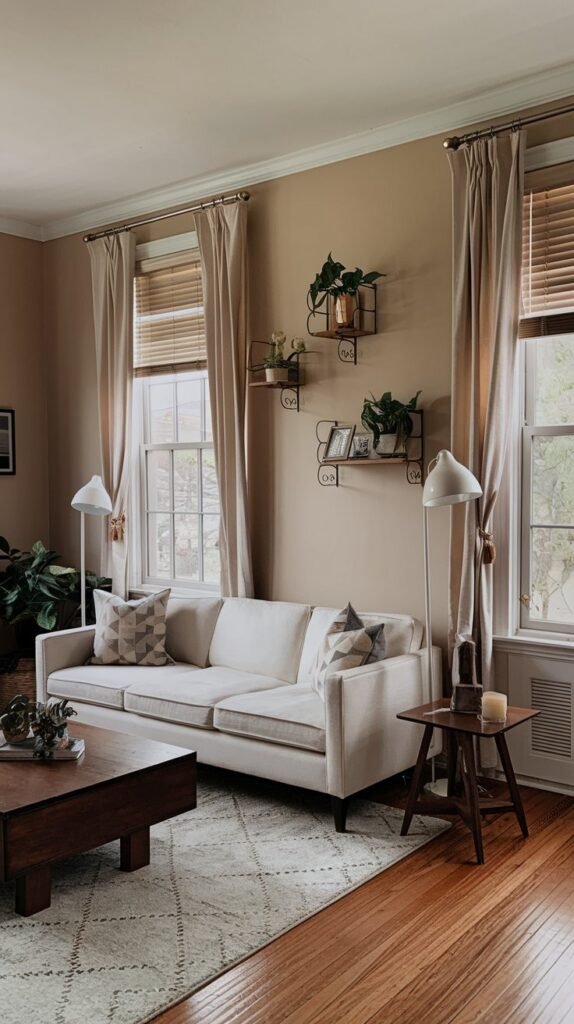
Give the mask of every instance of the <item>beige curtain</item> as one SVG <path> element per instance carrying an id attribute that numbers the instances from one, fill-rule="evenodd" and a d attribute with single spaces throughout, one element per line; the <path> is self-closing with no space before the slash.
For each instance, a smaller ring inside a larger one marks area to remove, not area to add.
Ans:
<path id="1" fill-rule="evenodd" d="M 215 457 L 221 504 L 220 552 L 221 559 L 221 587 L 223 596 L 253 596 L 252 565 L 248 526 L 245 443 L 245 430 L 247 282 L 246 253 L 246 205 L 242 202 L 231 205 L 209 208 L 196 215 L 196 226 L 202 263 L 206 333 L 207 360 Z"/>
<path id="2" fill-rule="evenodd" d="M 487 138 L 448 153 L 453 179 L 453 359 L 451 448 L 455 457 L 470 468 L 482 484 L 483 496 L 481 500 L 452 508 L 450 583 L 450 618 L 451 644 L 456 634 L 472 634 L 477 642 L 479 679 L 485 688 L 492 688 L 493 575 L 496 550 L 492 531 L 493 513 L 503 478 L 512 418 L 513 378 L 517 345 L 520 292 L 524 132 L 513 132 L 510 136 Z"/>
<path id="3" fill-rule="evenodd" d="M 133 285 L 135 266 L 135 237 L 131 231 L 126 231 L 87 243 L 91 261 L 96 348 L 100 438 L 103 480 L 112 500 L 112 517 L 104 521 L 102 552 L 102 571 L 111 577 L 113 593 L 126 597 L 128 586 L 127 504 L 130 472 L 130 443 L 132 404 L 133 349 Z"/>

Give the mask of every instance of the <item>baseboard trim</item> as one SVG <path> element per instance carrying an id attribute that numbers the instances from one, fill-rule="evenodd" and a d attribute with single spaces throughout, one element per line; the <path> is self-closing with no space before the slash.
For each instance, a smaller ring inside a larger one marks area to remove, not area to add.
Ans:
<path id="1" fill-rule="evenodd" d="M 517 784 L 546 791 L 574 797 L 574 786 L 558 783 L 548 780 L 544 780 L 532 777 L 521 775 L 516 773 Z M 500 781 L 505 782 L 504 774 L 497 770 L 494 776 Z"/>

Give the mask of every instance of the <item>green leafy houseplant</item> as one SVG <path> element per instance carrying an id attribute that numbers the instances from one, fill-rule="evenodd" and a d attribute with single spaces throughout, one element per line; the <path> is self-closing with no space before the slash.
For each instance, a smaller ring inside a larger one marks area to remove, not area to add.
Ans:
<path id="1" fill-rule="evenodd" d="M 394 447 L 395 452 L 401 448 L 412 432 L 413 424 L 410 413 L 416 410 L 418 401 L 421 391 L 419 390 L 406 404 L 392 398 L 392 392 L 386 392 L 377 400 L 372 393 L 370 398 L 365 398 L 361 418 L 362 424 L 373 433 L 374 444 L 375 450 L 382 435 L 396 435 Z"/>
<path id="2" fill-rule="evenodd" d="M 0 537 L 0 563 L 5 563 L 0 575 L 0 617 L 5 623 L 17 626 L 25 623 L 46 631 L 69 626 L 77 613 L 81 597 L 81 574 L 77 569 L 54 564 L 59 557 L 57 552 L 46 548 L 41 541 L 37 541 L 28 552 L 11 547 L 5 537 Z M 93 606 L 93 588 L 110 589 L 111 580 L 88 572 L 86 576 L 88 607 Z"/>
<path id="3" fill-rule="evenodd" d="M 9 701 L 0 717 L 0 723 L 6 742 L 11 743 L 23 742 L 27 738 L 30 728 L 30 717 L 31 703 L 26 695 L 18 694 Z"/>
<path id="4" fill-rule="evenodd" d="M 52 699 L 45 704 L 39 702 L 31 704 L 30 715 L 30 723 L 34 737 L 34 756 L 46 759 L 53 758 L 54 751 L 59 742 L 67 738 L 68 719 L 78 713 L 70 706 L 67 699 L 59 700 Z"/>
<path id="5" fill-rule="evenodd" d="M 322 307 L 329 295 L 336 300 L 344 296 L 356 296 L 360 286 L 373 284 L 376 280 L 383 276 L 380 272 L 374 271 L 364 273 L 362 269 L 357 267 L 353 270 L 347 270 L 343 264 L 333 259 L 330 252 L 321 270 L 309 286 L 309 295 L 311 302 L 311 309 L 313 314 Z"/>

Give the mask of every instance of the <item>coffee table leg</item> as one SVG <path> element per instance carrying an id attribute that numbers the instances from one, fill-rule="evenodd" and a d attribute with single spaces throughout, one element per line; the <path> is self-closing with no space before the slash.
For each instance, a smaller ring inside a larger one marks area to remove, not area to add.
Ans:
<path id="1" fill-rule="evenodd" d="M 402 826 L 401 831 L 402 836 L 407 835 L 413 816 L 421 784 L 423 772 L 433 733 L 434 724 L 426 724 L 425 730 L 413 774 Z"/>
<path id="2" fill-rule="evenodd" d="M 517 782 L 515 776 L 510 756 L 505 737 L 503 733 L 495 734 L 495 741 L 501 761 L 515 811 L 523 836 L 528 838 L 528 827 Z"/>
<path id="3" fill-rule="evenodd" d="M 15 908 L 17 913 L 23 916 L 30 916 L 49 907 L 51 902 L 51 871 L 50 866 L 41 866 L 16 879 L 16 893 Z"/>
<path id="4" fill-rule="evenodd" d="M 472 735 L 465 733 L 456 733 L 461 742 L 464 757 L 463 780 L 470 818 L 478 864 L 484 864 L 484 858 L 481 823 L 481 818 L 473 739 Z"/>
<path id="5" fill-rule="evenodd" d="M 150 827 L 145 827 L 120 838 L 120 870 L 128 872 L 134 871 L 149 864 L 150 862 Z"/>

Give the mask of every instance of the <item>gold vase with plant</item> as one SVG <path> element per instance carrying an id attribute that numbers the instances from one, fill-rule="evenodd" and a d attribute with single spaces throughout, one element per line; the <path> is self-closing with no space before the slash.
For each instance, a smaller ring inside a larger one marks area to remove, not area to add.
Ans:
<path id="1" fill-rule="evenodd" d="M 383 275 L 375 270 L 365 273 L 358 266 L 353 270 L 347 270 L 343 264 L 333 259 L 330 252 L 321 270 L 315 277 L 309 288 L 309 307 L 313 314 L 320 310 L 330 295 L 336 330 L 350 329 L 356 326 L 355 317 L 358 306 L 358 294 L 360 286 L 371 285 Z"/>

